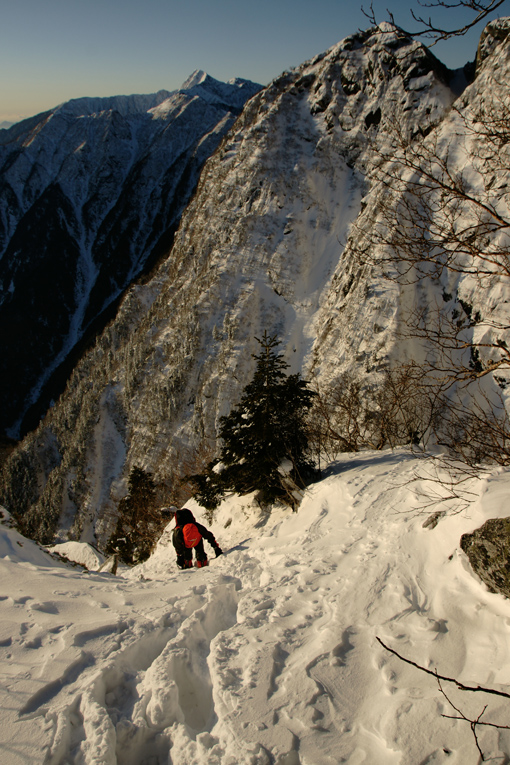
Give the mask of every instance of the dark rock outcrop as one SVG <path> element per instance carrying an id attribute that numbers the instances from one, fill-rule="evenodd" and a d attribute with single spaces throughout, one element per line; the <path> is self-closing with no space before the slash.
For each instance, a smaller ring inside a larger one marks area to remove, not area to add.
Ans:
<path id="1" fill-rule="evenodd" d="M 461 537 L 460 546 L 467 556 L 474 571 L 487 586 L 491 592 L 502 594 L 506 597 L 510 597 L 510 518 L 489 519 L 483 526 L 471 533 L 465 534 Z"/>

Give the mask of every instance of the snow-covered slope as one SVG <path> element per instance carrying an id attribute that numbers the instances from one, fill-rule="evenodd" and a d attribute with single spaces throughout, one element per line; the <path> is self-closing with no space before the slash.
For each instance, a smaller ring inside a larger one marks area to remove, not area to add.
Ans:
<path id="1" fill-rule="evenodd" d="M 491 593 L 473 576 L 459 547 L 459 537 L 488 519 L 506 514 L 510 478 L 505 471 L 465 486 L 479 497 L 468 512 L 443 518 L 435 528 L 424 528 L 420 496 L 427 489 L 423 482 L 406 483 L 427 465 L 404 450 L 393 453 L 359 453 L 330 466 L 325 478 L 308 489 L 298 513 L 279 510 L 263 515 L 249 498 L 231 498 L 222 505 L 211 528 L 226 552 L 203 570 L 178 571 L 168 529 L 148 562 L 114 576 L 65 567 L 12 531 L 0 525 L 0 735 L 5 761 L 12 765 L 30 762 L 118 765 L 335 765 L 340 762 L 403 765 L 423 763 L 473 764 L 480 760 L 468 722 L 441 717 L 455 714 L 432 677 L 404 663 L 383 649 L 376 637 L 408 659 L 468 684 L 510 690 L 510 601 Z M 467 717 L 476 718 L 488 703 L 484 721 L 506 725 L 510 701 L 480 693 L 465 693 L 446 683 L 443 690 Z M 510 755 L 510 731 L 479 726 L 476 733 L 487 761 L 504 762 Z"/>
<path id="2" fill-rule="evenodd" d="M 152 473 L 155 480 L 171 495 L 182 475 L 215 451 L 218 421 L 238 400 L 253 371 L 256 338 L 265 330 L 279 337 L 291 372 L 298 371 L 325 390 L 334 386 L 345 371 L 374 386 L 391 360 L 406 359 L 410 347 L 398 337 L 403 309 L 423 311 L 443 303 L 447 292 L 463 293 L 492 322 L 494 305 L 504 312 L 510 295 L 496 277 L 483 292 L 472 282 L 449 284 L 437 279 L 404 287 L 383 277 L 382 269 L 359 258 L 360 241 L 373 230 L 384 185 L 367 181 L 367 170 L 385 145 L 395 120 L 410 139 L 438 141 L 438 148 L 455 159 L 457 169 L 471 168 L 471 107 L 483 95 L 496 101 L 505 97 L 510 63 L 508 38 L 497 39 L 489 49 L 475 80 L 450 110 L 455 95 L 448 85 L 449 73 L 424 47 L 389 25 L 352 36 L 311 61 L 283 75 L 250 100 L 234 126 L 204 168 L 195 194 L 184 215 L 171 252 L 150 280 L 131 289 L 122 303 L 115 319 L 76 368 L 62 397 L 37 430 L 18 447 L 8 464 L 1 499 L 41 541 L 82 540 L 104 548 L 131 469 L 136 466 Z M 497 177 L 493 188 L 502 189 L 508 178 Z M 192 88 L 202 87 L 201 74 L 192 80 Z M 465 110 L 467 123 L 457 119 L 460 110 Z"/>
<path id="3" fill-rule="evenodd" d="M 175 227 L 196 185 L 200 169 L 244 105 L 261 86 L 239 79 L 222 84 L 199 70 L 176 92 L 161 91 L 155 94 L 75 99 L 0 133 L 0 335 L 2 347 L 0 366 L 3 382 L 0 398 L 0 429 L 10 428 L 16 436 L 28 409 L 35 405 L 28 424 L 36 423 L 53 396 L 60 391 L 79 350 L 76 344 L 102 327 L 109 316 L 103 314 L 142 271 L 148 268 L 170 247 Z M 75 356 L 62 368 L 71 353 Z"/>

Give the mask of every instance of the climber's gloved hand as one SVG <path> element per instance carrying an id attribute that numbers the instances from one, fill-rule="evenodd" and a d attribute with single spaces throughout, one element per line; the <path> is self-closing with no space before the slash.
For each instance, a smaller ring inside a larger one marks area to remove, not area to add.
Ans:
<path id="1" fill-rule="evenodd" d="M 222 549 L 218 546 L 217 546 L 214 548 L 216 557 L 218 557 L 223 554 L 223 553 Z"/>

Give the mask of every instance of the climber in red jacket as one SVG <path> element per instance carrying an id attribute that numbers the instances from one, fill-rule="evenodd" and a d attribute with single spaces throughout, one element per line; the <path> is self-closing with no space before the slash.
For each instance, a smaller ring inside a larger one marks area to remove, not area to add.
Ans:
<path id="1" fill-rule="evenodd" d="M 196 521 L 191 511 L 186 508 L 179 509 L 173 506 L 168 509 L 164 508 L 161 512 L 163 516 L 175 517 L 176 524 L 173 534 L 172 541 L 177 554 L 177 564 L 179 568 L 184 569 L 193 567 L 192 557 L 193 549 L 195 549 L 196 561 L 196 567 L 208 566 L 208 558 L 204 549 L 203 538 L 207 540 L 214 550 L 217 557 L 223 553 L 212 533 L 204 526 Z"/>

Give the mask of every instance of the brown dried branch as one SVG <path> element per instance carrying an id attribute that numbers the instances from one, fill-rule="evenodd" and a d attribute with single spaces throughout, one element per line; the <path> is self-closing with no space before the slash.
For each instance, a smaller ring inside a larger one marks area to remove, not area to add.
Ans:
<path id="1" fill-rule="evenodd" d="M 437 675 L 438 686 L 441 693 L 453 709 L 457 712 L 459 716 L 457 716 L 442 714 L 441 716 L 447 719 L 463 720 L 469 723 L 475 740 L 476 745 L 482 761 L 486 761 L 478 739 L 476 728 L 478 726 L 483 726 L 492 727 L 498 729 L 510 729 L 510 726 L 502 725 L 494 723 L 483 721 L 481 719 L 486 710 L 488 705 L 485 705 L 481 713 L 474 720 L 466 716 L 453 702 L 446 693 L 441 684 L 440 679 Z"/>
<path id="2" fill-rule="evenodd" d="M 486 726 L 498 729 L 510 729 L 510 726 L 502 725 L 494 723 L 482 721 L 481 719 L 487 708 L 487 704 L 475 720 L 468 717 L 453 703 L 444 690 L 441 684 L 441 680 L 453 683 L 461 690 L 475 692 L 479 691 L 504 697 L 510 699 L 510 694 L 490 688 L 479 686 L 467 686 L 454 678 L 446 677 L 438 674 L 437 669 L 433 671 L 426 668 L 409 659 L 404 657 L 396 651 L 388 646 L 376 635 L 377 641 L 388 651 L 393 654 L 402 661 L 436 678 L 440 691 L 452 708 L 457 712 L 459 716 L 454 716 L 443 714 L 441 716 L 448 719 L 452 719 L 463 720 L 469 723 L 474 737 L 476 746 L 480 755 L 482 761 L 485 761 L 484 755 L 479 742 L 476 730 L 477 726 Z"/>
<path id="3" fill-rule="evenodd" d="M 388 646 L 376 635 L 376 639 L 381 645 L 381 646 L 394 655 L 402 661 L 418 669 L 423 672 L 441 680 L 455 684 L 461 691 L 482 692 L 499 696 L 510 699 L 510 694 L 502 691 L 478 685 L 479 686 L 469 686 L 462 683 L 456 679 L 438 674 L 436 670 L 430 670 L 403 656 L 393 649 Z"/>

